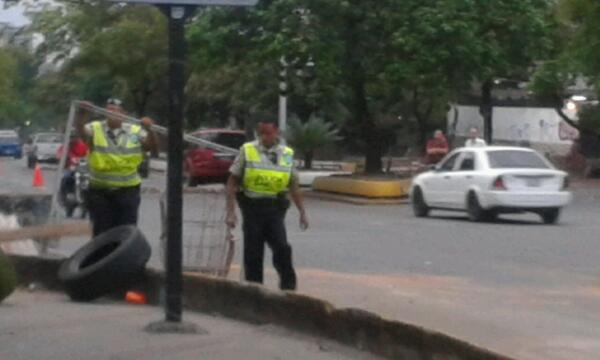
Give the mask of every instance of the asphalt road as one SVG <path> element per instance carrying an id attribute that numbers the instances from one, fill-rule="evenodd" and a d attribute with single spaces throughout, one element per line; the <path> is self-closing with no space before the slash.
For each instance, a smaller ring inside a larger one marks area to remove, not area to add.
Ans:
<path id="1" fill-rule="evenodd" d="M 364 293 L 357 287 L 354 295 L 342 296 L 332 290 L 311 288 L 309 292 L 349 306 L 361 306 L 381 313 L 451 333 L 468 340 L 525 359 L 594 359 L 600 351 L 600 335 L 597 331 L 600 319 L 600 185 L 574 189 L 575 202 L 565 210 L 558 225 L 543 225 L 536 215 L 505 215 L 495 224 L 477 224 L 469 222 L 464 214 L 436 212 L 426 219 L 415 219 L 409 206 L 360 206 L 310 199 L 306 199 L 311 228 L 305 232 L 299 230 L 297 212 L 293 208 L 288 215 L 288 237 L 293 246 L 296 266 L 300 269 L 300 285 L 302 289 L 303 274 L 328 274 L 330 279 L 340 279 L 341 284 L 351 276 L 370 291 L 382 291 L 381 295 Z M 143 196 L 140 226 L 157 250 L 160 226 L 157 194 L 148 193 Z M 0 165 L 0 183 L 3 189 L 20 190 L 22 186 L 31 184 L 31 170 L 24 169 L 24 163 L 6 159 Z M 214 206 L 201 201 L 188 201 L 187 215 L 193 217 Z M 153 174 L 145 186 L 163 186 L 162 174 Z M 61 249 L 68 252 L 78 247 L 76 242 L 65 242 Z M 154 251 L 152 264 L 160 267 L 159 252 Z M 384 303 L 384 299 L 395 299 L 396 303 Z M 235 259 L 239 264 L 239 246 Z M 239 228 L 235 235 L 240 239 Z"/>

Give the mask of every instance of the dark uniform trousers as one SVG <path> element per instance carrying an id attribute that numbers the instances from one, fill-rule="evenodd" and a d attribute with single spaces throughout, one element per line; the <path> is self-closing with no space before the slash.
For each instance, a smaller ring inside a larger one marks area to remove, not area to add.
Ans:
<path id="1" fill-rule="evenodd" d="M 287 240 L 284 218 L 290 203 L 286 198 L 274 199 L 251 199 L 239 194 L 238 199 L 242 213 L 243 219 L 244 251 L 244 267 L 246 280 L 251 282 L 262 283 L 263 279 L 264 248 L 265 242 L 273 252 L 273 265 L 279 275 L 280 280 L 279 287 L 283 290 L 296 290 L 296 276 L 292 261 L 292 249 Z"/>
<path id="2" fill-rule="evenodd" d="M 122 225 L 137 225 L 138 217 L 138 211 L 141 201 L 140 190 L 140 186 L 120 188 L 113 189 L 95 188 L 89 188 L 87 201 L 91 219 L 93 226 L 93 235 L 96 236 L 114 227 Z"/>

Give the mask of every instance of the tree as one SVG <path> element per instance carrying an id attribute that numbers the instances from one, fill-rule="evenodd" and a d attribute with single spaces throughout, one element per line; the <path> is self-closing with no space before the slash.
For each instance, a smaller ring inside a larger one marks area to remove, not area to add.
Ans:
<path id="1" fill-rule="evenodd" d="M 167 47 L 166 22 L 159 10 L 151 6 L 122 6 L 100 2 L 67 3 L 64 7 L 44 11 L 35 16 L 33 28 L 43 34 L 46 39 L 38 51 L 58 62 L 63 62 L 62 71 L 66 80 L 70 82 L 85 80 L 85 84 L 93 87 L 97 83 L 106 88 L 110 85 L 112 95 L 123 97 L 137 115 L 144 115 L 152 97 L 163 97 L 165 93 L 164 85 L 167 71 Z M 76 94 L 82 96 L 94 89 L 88 87 L 73 85 Z"/>
<path id="2" fill-rule="evenodd" d="M 534 61 L 545 59 L 552 47 L 552 16 L 554 0 L 476 0 L 471 15 L 475 21 L 473 31 L 478 40 L 473 48 L 479 50 L 475 53 L 478 59 L 474 75 L 481 85 L 481 98 L 480 111 L 484 119 L 484 132 L 488 141 L 492 141 L 492 91 L 496 79 L 527 80 L 529 76 L 529 69 L 534 65 Z"/>
<path id="3" fill-rule="evenodd" d="M 560 0 L 554 10 L 556 25 L 554 33 L 554 50 L 551 57 L 538 67 L 534 75 L 531 87 L 538 98 L 554 107 L 559 115 L 572 126 L 585 132 L 596 131 L 600 132 L 600 127 L 594 130 L 594 121 L 588 124 L 584 124 L 587 119 L 595 119 L 594 111 L 598 111 L 594 105 L 588 104 L 582 112 L 584 122 L 577 122 L 568 117 L 562 110 L 566 99 L 570 96 L 568 87 L 575 84 L 578 79 L 586 81 L 596 93 L 600 90 L 600 43 L 596 35 L 600 30 L 600 5 L 597 1 L 583 0 Z"/>
<path id="4" fill-rule="evenodd" d="M 30 90 L 34 81 L 35 73 L 35 60 L 24 50 L 19 48 L 9 47 L 0 48 L 0 122 L 2 126 L 19 127 L 23 125 L 32 115 L 33 110 L 29 100 L 30 98 Z"/>
<path id="5" fill-rule="evenodd" d="M 302 123 L 298 117 L 289 120 L 286 136 L 289 143 L 299 152 L 303 155 L 305 169 L 312 169 L 312 164 L 315 150 L 321 147 L 329 144 L 340 139 L 338 135 L 338 129 L 335 129 L 331 123 L 327 123 L 322 119 L 312 114 L 306 123 Z"/>
<path id="6" fill-rule="evenodd" d="M 12 117 L 16 111 L 15 107 L 18 100 L 18 94 L 16 88 L 18 79 L 16 76 L 17 72 L 17 65 L 10 53 L 10 52 L 5 49 L 0 48 L 0 120 L 3 126 L 11 125 L 14 126 L 14 121 Z"/>

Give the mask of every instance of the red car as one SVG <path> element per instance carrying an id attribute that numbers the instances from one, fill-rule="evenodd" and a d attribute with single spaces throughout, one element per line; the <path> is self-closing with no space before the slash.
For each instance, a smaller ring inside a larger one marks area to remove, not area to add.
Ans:
<path id="1" fill-rule="evenodd" d="M 188 181 L 188 186 L 196 186 L 201 183 L 222 182 L 226 181 L 229 173 L 228 171 L 235 157 L 234 155 L 220 152 L 197 145 L 192 145 L 186 152 L 184 166 Z M 247 140 L 246 133 L 242 130 L 218 129 L 203 129 L 190 134 L 208 141 L 232 148 L 239 149 Z"/>

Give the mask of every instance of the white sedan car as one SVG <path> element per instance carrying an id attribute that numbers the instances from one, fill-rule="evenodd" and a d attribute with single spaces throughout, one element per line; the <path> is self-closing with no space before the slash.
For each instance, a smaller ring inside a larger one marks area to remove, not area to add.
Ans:
<path id="1" fill-rule="evenodd" d="M 557 170 L 542 156 L 535 151 L 528 148 L 489 146 L 457 149 L 449 154 L 431 171 L 418 175 L 413 181 L 410 193 L 415 215 L 424 218 L 433 209 L 466 211 L 472 221 L 490 221 L 495 219 L 498 214 L 508 213 L 533 212 L 540 215 L 544 223 L 553 224 L 557 222 L 562 208 L 570 203 L 572 196 L 568 190 L 568 173 Z"/>

